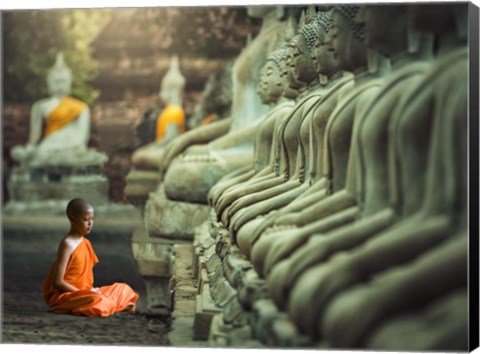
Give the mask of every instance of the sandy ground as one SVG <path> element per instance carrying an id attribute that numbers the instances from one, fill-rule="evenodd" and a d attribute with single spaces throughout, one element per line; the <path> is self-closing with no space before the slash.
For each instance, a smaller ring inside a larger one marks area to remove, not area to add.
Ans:
<path id="1" fill-rule="evenodd" d="M 55 257 L 58 242 L 66 232 L 63 224 L 52 219 L 39 222 L 34 229 L 28 223 L 14 222 L 3 222 L 2 262 L 3 268 L 3 304 L 1 342 L 5 344 L 12 343 L 27 344 L 31 343 L 136 346 L 169 346 L 167 334 L 170 329 L 170 318 L 155 317 L 144 315 L 139 312 L 133 314 L 121 313 L 105 318 L 90 318 L 67 315 L 60 315 L 50 312 L 41 295 L 41 290 L 44 279 Z M 116 230 L 99 226 L 89 236 L 100 262 L 95 268 L 95 287 L 118 282 L 126 282 L 140 294 L 139 309 L 143 309 L 144 282 L 138 273 L 131 251 L 129 230 L 121 227 Z"/>

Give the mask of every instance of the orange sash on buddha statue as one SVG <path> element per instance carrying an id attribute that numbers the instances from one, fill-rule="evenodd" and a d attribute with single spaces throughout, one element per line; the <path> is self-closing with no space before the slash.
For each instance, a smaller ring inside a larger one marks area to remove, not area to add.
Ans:
<path id="1" fill-rule="evenodd" d="M 185 133 L 185 113 L 183 109 L 179 106 L 173 105 L 169 105 L 165 107 L 158 117 L 157 119 L 156 134 L 156 140 L 157 142 L 164 138 L 167 128 L 169 124 L 176 124 L 180 133 Z"/>
<path id="2" fill-rule="evenodd" d="M 217 115 L 216 113 L 212 113 L 210 114 L 202 121 L 201 125 L 204 126 L 202 125 L 207 125 L 212 122 L 216 120 L 217 119 Z"/>
<path id="3" fill-rule="evenodd" d="M 75 120 L 79 115 L 87 106 L 85 103 L 70 96 L 65 96 L 59 104 L 48 116 L 46 120 L 46 125 L 44 133 L 44 138 L 48 136 L 54 132 L 61 129 L 66 125 Z"/>
<path id="4" fill-rule="evenodd" d="M 80 315 L 91 317 L 105 317 L 121 311 L 127 307 L 130 303 L 135 303 L 138 298 L 138 294 L 131 289 L 127 284 L 121 283 L 115 283 L 112 285 L 100 287 L 100 294 L 92 291 L 94 281 L 93 268 L 99 261 L 89 240 L 85 237 L 82 242 L 76 247 L 71 256 L 67 265 L 65 273 L 64 280 L 81 290 L 73 292 L 61 292 L 53 287 L 53 279 L 56 260 L 52 266 L 44 283 L 43 292 L 44 299 L 51 310 L 56 313 Z"/>

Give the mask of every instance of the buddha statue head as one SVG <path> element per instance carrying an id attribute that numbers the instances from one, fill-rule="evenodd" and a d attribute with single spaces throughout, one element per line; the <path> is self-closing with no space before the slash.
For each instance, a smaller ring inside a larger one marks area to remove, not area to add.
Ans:
<path id="1" fill-rule="evenodd" d="M 159 94 L 160 97 L 166 105 L 175 105 L 182 106 L 182 101 L 183 91 L 185 84 L 185 80 L 184 76 L 180 73 L 179 66 L 178 58 L 175 54 L 171 60 L 169 69 L 166 74 L 163 78 L 161 82 L 161 86 Z"/>
<path id="2" fill-rule="evenodd" d="M 365 42 L 368 47 L 376 50 L 385 55 L 390 55 L 406 50 L 408 37 L 407 36 L 408 31 L 407 6 L 394 4 L 390 5 L 365 5 L 360 8 L 356 18 L 356 22 L 359 26 L 364 28 L 365 34 Z"/>
<path id="3" fill-rule="evenodd" d="M 311 58 L 310 52 L 314 50 L 318 24 L 318 20 L 316 16 L 311 21 L 300 28 L 299 32 L 288 45 L 286 57 L 287 72 L 290 80 L 290 87 L 298 90 L 308 85 L 317 78 L 315 65 Z"/>
<path id="4" fill-rule="evenodd" d="M 232 99 L 232 63 L 228 62 L 224 67 L 222 71 L 210 76 L 204 91 L 203 98 L 203 105 L 204 109 L 207 114 L 216 113 L 220 115 L 223 115 L 230 110 Z"/>
<path id="5" fill-rule="evenodd" d="M 419 4 L 409 5 L 409 21 L 411 22 L 411 26 L 418 31 L 433 33 L 440 36 L 453 32 L 462 38 L 466 38 L 468 31 L 468 4 L 463 3 L 451 4 Z"/>
<path id="6" fill-rule="evenodd" d="M 263 69 L 264 73 L 263 81 L 263 85 L 266 102 L 271 103 L 277 102 L 279 98 L 283 95 L 284 91 L 284 81 L 281 75 L 282 71 L 282 66 L 285 56 L 287 49 L 286 45 L 285 45 L 270 54 L 265 65 Z"/>
<path id="7" fill-rule="evenodd" d="M 319 11 L 317 15 L 318 17 L 318 22 L 317 33 L 314 48 L 311 52 L 311 56 L 312 62 L 316 64 L 316 68 L 318 73 L 327 77 L 330 77 L 338 71 L 334 58 L 333 53 L 327 46 L 326 43 L 327 36 L 333 27 L 333 21 L 331 11 Z"/>
<path id="8" fill-rule="evenodd" d="M 48 72 L 47 77 L 47 86 L 49 95 L 54 96 L 64 96 L 69 94 L 71 90 L 72 78 L 72 74 L 70 68 L 67 67 L 64 61 L 63 52 L 58 52 L 55 63 L 52 67 Z"/>
<path id="9" fill-rule="evenodd" d="M 333 8 L 333 25 L 332 29 L 327 37 L 326 43 L 333 51 L 337 66 L 342 70 L 353 71 L 357 68 L 366 65 L 366 48 L 364 42 L 365 37 L 363 27 L 356 23 L 355 19 L 361 7 L 354 5 L 338 5 Z"/>

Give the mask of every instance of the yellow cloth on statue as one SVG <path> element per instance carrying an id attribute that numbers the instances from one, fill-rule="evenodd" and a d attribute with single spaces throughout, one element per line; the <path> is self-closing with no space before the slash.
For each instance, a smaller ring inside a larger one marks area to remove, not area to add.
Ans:
<path id="1" fill-rule="evenodd" d="M 62 100 L 59 104 L 48 116 L 46 120 L 46 125 L 44 133 L 44 138 L 57 131 L 61 129 L 68 124 L 76 119 L 79 115 L 87 106 L 85 103 L 72 97 L 66 96 Z"/>
<path id="2" fill-rule="evenodd" d="M 176 124 L 180 133 L 185 133 L 185 113 L 182 107 L 174 105 L 169 105 L 163 109 L 163 110 L 159 115 L 157 119 L 156 134 L 156 140 L 157 142 L 163 139 L 169 124 Z"/>
<path id="3" fill-rule="evenodd" d="M 216 120 L 217 119 L 217 115 L 216 113 L 212 113 L 210 114 L 202 121 L 201 125 L 206 125 Z"/>

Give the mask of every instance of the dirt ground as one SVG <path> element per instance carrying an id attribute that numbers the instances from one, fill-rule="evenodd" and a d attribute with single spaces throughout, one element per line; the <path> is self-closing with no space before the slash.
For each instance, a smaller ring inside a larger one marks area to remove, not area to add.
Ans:
<path id="1" fill-rule="evenodd" d="M 41 295 L 42 284 L 55 256 L 58 242 L 66 231 L 63 225 L 45 222 L 42 228 L 29 229 L 29 225 L 23 225 L 17 221 L 10 223 L 3 223 L 2 261 L 3 279 L 2 290 L 3 304 L 1 336 L 1 344 L 17 343 L 26 344 L 65 344 L 135 346 L 169 346 L 167 334 L 170 329 L 170 318 L 149 316 L 140 313 L 143 308 L 144 288 L 143 280 L 138 273 L 131 251 L 130 240 L 131 235 L 129 230 L 121 227 L 115 230 L 100 227 L 95 229 L 89 237 L 100 261 L 95 268 L 95 287 L 116 282 L 126 282 L 140 294 L 140 299 L 137 305 L 140 311 L 134 314 L 122 313 L 105 318 L 90 318 L 68 315 L 60 315 L 50 312 Z"/>

